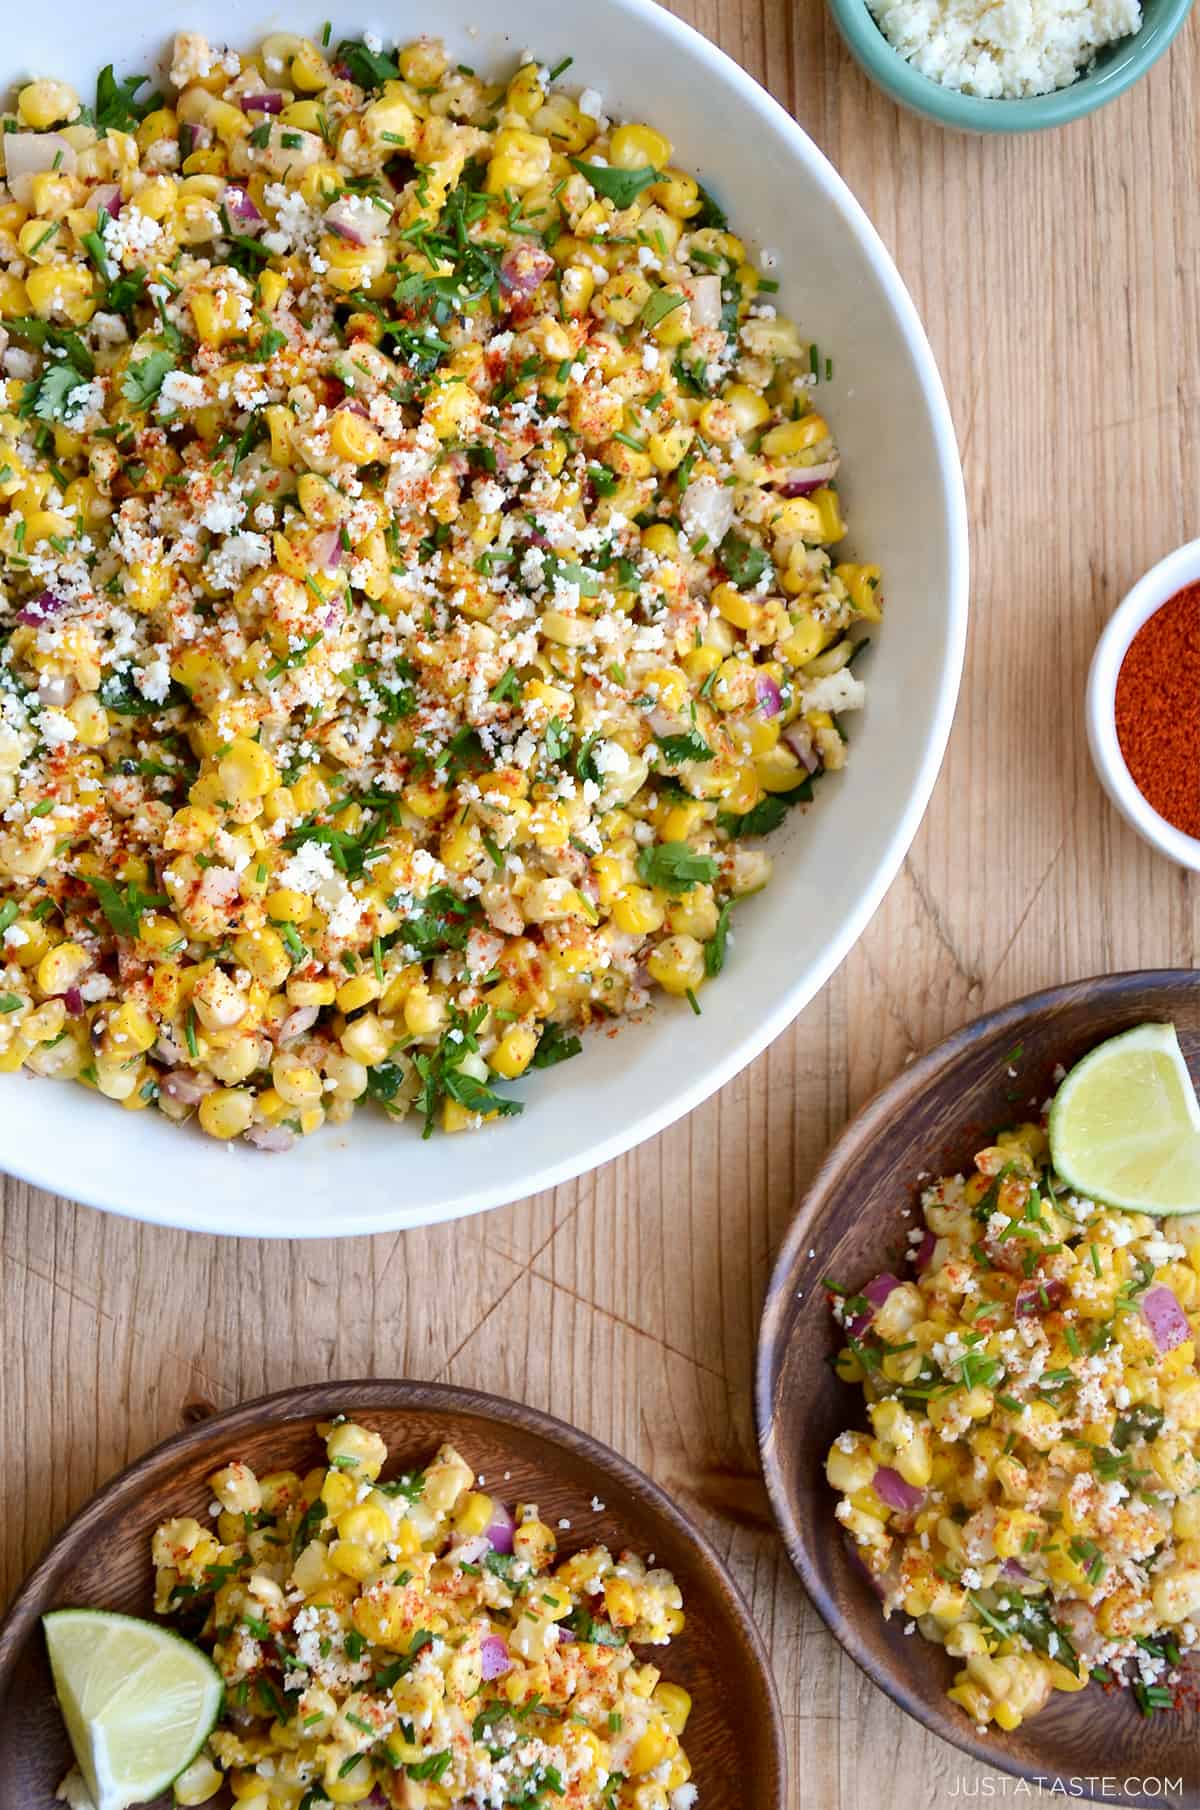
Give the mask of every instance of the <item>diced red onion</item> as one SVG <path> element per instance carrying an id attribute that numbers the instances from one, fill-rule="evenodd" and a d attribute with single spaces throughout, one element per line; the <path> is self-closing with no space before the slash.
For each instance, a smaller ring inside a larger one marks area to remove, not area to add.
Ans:
<path id="1" fill-rule="evenodd" d="M 872 1280 L 862 1291 L 865 1297 L 875 1307 L 881 1307 L 895 1289 L 902 1286 L 900 1279 L 889 1272 L 883 1272 Z"/>
<path id="2" fill-rule="evenodd" d="M 485 1637 L 480 1646 L 481 1672 L 482 1679 L 489 1682 L 503 1676 L 512 1669 L 513 1663 L 505 1642 L 499 1635 Z"/>
<path id="3" fill-rule="evenodd" d="M 871 1324 L 873 1316 L 869 1313 L 863 1313 L 852 1318 L 845 1323 L 845 1329 L 849 1338 L 853 1340 L 860 1340 Z"/>
<path id="4" fill-rule="evenodd" d="M 68 675 L 48 675 L 41 680 L 38 689 L 38 699 L 41 704 L 53 708 L 63 708 L 71 702 L 76 692 L 76 681 Z"/>
<path id="5" fill-rule="evenodd" d="M 160 1084 L 161 1091 L 178 1104 L 186 1106 L 195 1106 L 214 1087 L 215 1081 L 210 1077 L 204 1076 L 189 1068 L 179 1068 L 170 1071 L 164 1075 Z"/>
<path id="6" fill-rule="evenodd" d="M 807 496 L 836 477 L 840 462 L 833 460 L 821 465 L 796 469 L 796 473 L 776 485 L 777 492 L 784 497 L 791 498 Z"/>
<path id="7" fill-rule="evenodd" d="M 709 547 L 718 547 L 733 522 L 735 505 L 731 489 L 714 477 L 704 476 L 689 483 L 680 504 L 680 515 L 683 527 L 690 541 L 695 541 L 703 534 Z"/>
<path id="8" fill-rule="evenodd" d="M 268 90 L 255 93 L 243 94 L 240 99 L 240 104 L 243 111 L 249 112 L 253 111 L 276 115 L 282 111 L 287 99 L 282 92 Z"/>
<path id="9" fill-rule="evenodd" d="M 514 1547 L 515 1520 L 509 1510 L 501 1503 L 497 1501 L 494 1506 L 491 1518 L 484 1532 L 493 1550 L 501 1554 L 512 1554 Z"/>
<path id="10" fill-rule="evenodd" d="M 819 763 L 813 744 L 811 730 L 802 722 L 795 722 L 783 731 L 782 739 L 810 774 L 815 771 Z"/>
<path id="11" fill-rule="evenodd" d="M 1014 1299 L 1014 1316 L 1051 1311 L 1061 1303 L 1065 1292 L 1065 1285 L 1061 1279 L 1033 1277 L 1020 1286 Z"/>
<path id="12" fill-rule="evenodd" d="M 508 249 L 501 261 L 499 272 L 499 287 L 502 294 L 520 299 L 530 296 L 555 269 L 554 259 L 542 248 L 527 240 Z"/>
<path id="13" fill-rule="evenodd" d="M 1001 1569 L 1005 1576 L 1019 1580 L 1028 1580 L 1032 1574 L 1014 1558 L 1009 1558 L 1004 1561 Z"/>
<path id="14" fill-rule="evenodd" d="M 690 280 L 686 286 L 690 307 L 691 323 L 694 328 L 712 328 L 720 325 L 723 306 L 720 277 L 716 275 L 703 275 Z"/>
<path id="15" fill-rule="evenodd" d="M 18 614 L 18 620 L 23 624 L 35 626 L 60 613 L 69 606 L 66 598 L 45 589 L 37 599 L 25 605 Z"/>
<path id="16" fill-rule="evenodd" d="M 68 988 L 63 995 L 64 1005 L 68 1014 L 73 1017 L 78 1017 L 83 1015 L 85 1008 L 83 997 L 79 987 L 75 985 Z"/>
<path id="17" fill-rule="evenodd" d="M 263 224 L 264 218 L 245 188 L 240 185 L 231 183 L 226 185 L 224 192 L 224 200 L 231 219 L 243 225 Z"/>
<path id="18" fill-rule="evenodd" d="M 937 1240 L 932 1230 L 927 1228 L 916 1254 L 915 1260 L 918 1271 L 922 1272 L 927 1269 L 932 1259 Z"/>
<path id="19" fill-rule="evenodd" d="M 920 1507 L 924 1500 L 925 1492 L 907 1483 L 896 1470 L 882 1465 L 876 1471 L 872 1481 L 876 1494 L 890 1507 L 899 1512 L 910 1513 Z"/>
<path id="20" fill-rule="evenodd" d="M 333 528 L 323 532 L 315 538 L 312 544 L 312 556 L 322 570 L 329 571 L 336 569 L 342 562 L 343 549 L 340 529 Z"/>
<path id="21" fill-rule="evenodd" d="M 475 1564 L 483 1558 L 492 1550 L 491 1545 L 485 1534 L 480 1533 L 459 1539 L 454 1542 L 451 1549 L 451 1555 L 457 1564 Z"/>
<path id="22" fill-rule="evenodd" d="M 1165 1285 L 1159 1284 L 1147 1291 L 1141 1298 L 1141 1312 L 1151 1332 L 1158 1352 L 1164 1353 L 1173 1349 L 1191 1337 L 1191 1328 L 1183 1309 L 1173 1291 Z"/>
<path id="23" fill-rule="evenodd" d="M 278 1037 L 281 1042 L 290 1041 L 306 1033 L 316 1021 L 319 1015 L 319 1007 L 310 1005 L 297 1007 L 284 1018 L 279 1027 Z"/>
<path id="24" fill-rule="evenodd" d="M 783 708 L 782 694 L 776 682 L 768 675 L 762 673 L 756 681 L 756 693 L 762 714 L 771 719 L 780 714 Z"/>
<path id="25" fill-rule="evenodd" d="M 295 1134 L 285 1126 L 267 1125 L 254 1125 L 245 1134 L 246 1140 L 259 1150 L 269 1153 L 282 1153 L 290 1150 L 295 1141 Z"/>
<path id="26" fill-rule="evenodd" d="M 3 135 L 3 147 L 7 184 L 15 199 L 23 205 L 29 205 L 32 199 L 32 180 L 35 175 L 54 170 L 66 175 L 74 175 L 77 165 L 77 153 L 62 134 L 57 132 L 18 132 Z"/>
<path id="27" fill-rule="evenodd" d="M 382 238 L 390 225 L 390 211 L 372 204 L 364 208 L 361 197 L 341 197 L 326 209 L 323 222 L 327 228 L 346 241 L 360 247 L 365 246 Z"/>
<path id="28" fill-rule="evenodd" d="M 93 191 L 91 198 L 98 214 L 104 212 L 114 219 L 119 216 L 122 205 L 122 194 L 119 184 L 105 184 Z"/>

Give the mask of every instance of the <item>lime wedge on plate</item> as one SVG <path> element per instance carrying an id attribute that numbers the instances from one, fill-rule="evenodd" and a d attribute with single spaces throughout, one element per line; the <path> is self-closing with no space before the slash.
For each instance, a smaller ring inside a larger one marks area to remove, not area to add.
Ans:
<path id="1" fill-rule="evenodd" d="M 1051 1157 L 1057 1174 L 1080 1194 L 1118 1208 L 1158 1216 L 1200 1213 L 1200 1106 L 1172 1024 L 1144 1024 L 1105 1041 L 1068 1072 L 1054 1100 L 1049 1119 Z"/>
<path id="2" fill-rule="evenodd" d="M 187 1766 L 213 1728 L 221 1708 L 223 1685 L 216 1667 L 198 1648 L 165 1628 L 117 1613 L 87 1609 L 65 1609 L 46 1614 L 43 1623 L 56 1692 L 79 1767 L 97 1810 L 117 1810 L 155 1798 Z"/>

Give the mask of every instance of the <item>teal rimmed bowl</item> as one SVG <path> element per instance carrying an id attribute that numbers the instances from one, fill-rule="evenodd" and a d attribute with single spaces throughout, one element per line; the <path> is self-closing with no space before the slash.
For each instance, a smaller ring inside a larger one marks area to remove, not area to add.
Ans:
<path id="1" fill-rule="evenodd" d="M 1167 49 L 1191 10 L 1192 0 L 1143 0 L 1143 23 L 1140 30 L 1101 51 L 1094 65 L 1070 86 L 1045 95 L 1010 99 L 982 99 L 953 90 L 920 73 L 893 47 L 876 22 L 865 0 L 829 0 L 831 10 L 847 45 L 866 73 L 901 105 L 944 126 L 962 131 L 986 133 L 1024 132 L 1067 124 L 1092 112 L 1125 91 L 1147 71 Z"/>

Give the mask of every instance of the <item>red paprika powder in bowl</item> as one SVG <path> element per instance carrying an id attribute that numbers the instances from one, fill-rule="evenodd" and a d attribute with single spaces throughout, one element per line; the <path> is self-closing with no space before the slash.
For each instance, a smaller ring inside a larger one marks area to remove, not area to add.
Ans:
<path id="1" fill-rule="evenodd" d="M 1200 871 L 1200 540 L 1171 553 L 1140 580 L 1114 612 L 1096 648 L 1087 687 L 1087 725 L 1091 752 L 1100 780 L 1125 819 L 1154 847 L 1182 865 Z"/>

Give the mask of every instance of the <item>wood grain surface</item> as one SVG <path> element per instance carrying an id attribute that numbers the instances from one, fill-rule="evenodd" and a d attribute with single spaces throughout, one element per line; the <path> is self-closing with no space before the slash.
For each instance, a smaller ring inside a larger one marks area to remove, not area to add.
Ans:
<path id="1" fill-rule="evenodd" d="M 883 908 L 831 984 L 761 1059 L 680 1126 L 582 1181 L 473 1221 L 413 1234 L 286 1247 L 186 1236 L 121 1222 L 7 1182 L 0 1207 L 0 1593 L 11 1593 L 56 1526 L 107 1477 L 189 1417 L 271 1388 L 336 1376 L 405 1375 L 484 1387 L 550 1410 L 617 1446 L 700 1516 L 750 1600 L 771 1650 L 788 1722 L 795 1796 L 802 1810 L 920 1810 L 977 1788 L 983 1770 L 906 1718 L 842 1655 L 810 1609 L 769 1523 L 755 1456 L 751 1391 L 756 1322 L 770 1264 L 801 1190 L 849 1113 L 917 1051 L 978 1012 L 1029 989 L 1108 969 L 1194 963 L 1200 891 L 1135 838 L 1106 803 L 1088 763 L 1080 708 L 1087 661 L 1104 617 L 1145 566 L 1200 530 L 1196 91 L 1200 74 L 1200 26 L 1194 17 L 1147 79 L 1098 115 L 1060 131 L 998 141 L 954 136 L 902 114 L 853 66 L 819 0 L 674 0 L 674 9 L 731 53 L 790 109 L 846 177 L 889 244 L 921 310 L 946 382 L 965 459 L 973 541 L 973 627 L 956 729 L 928 818 Z"/>

